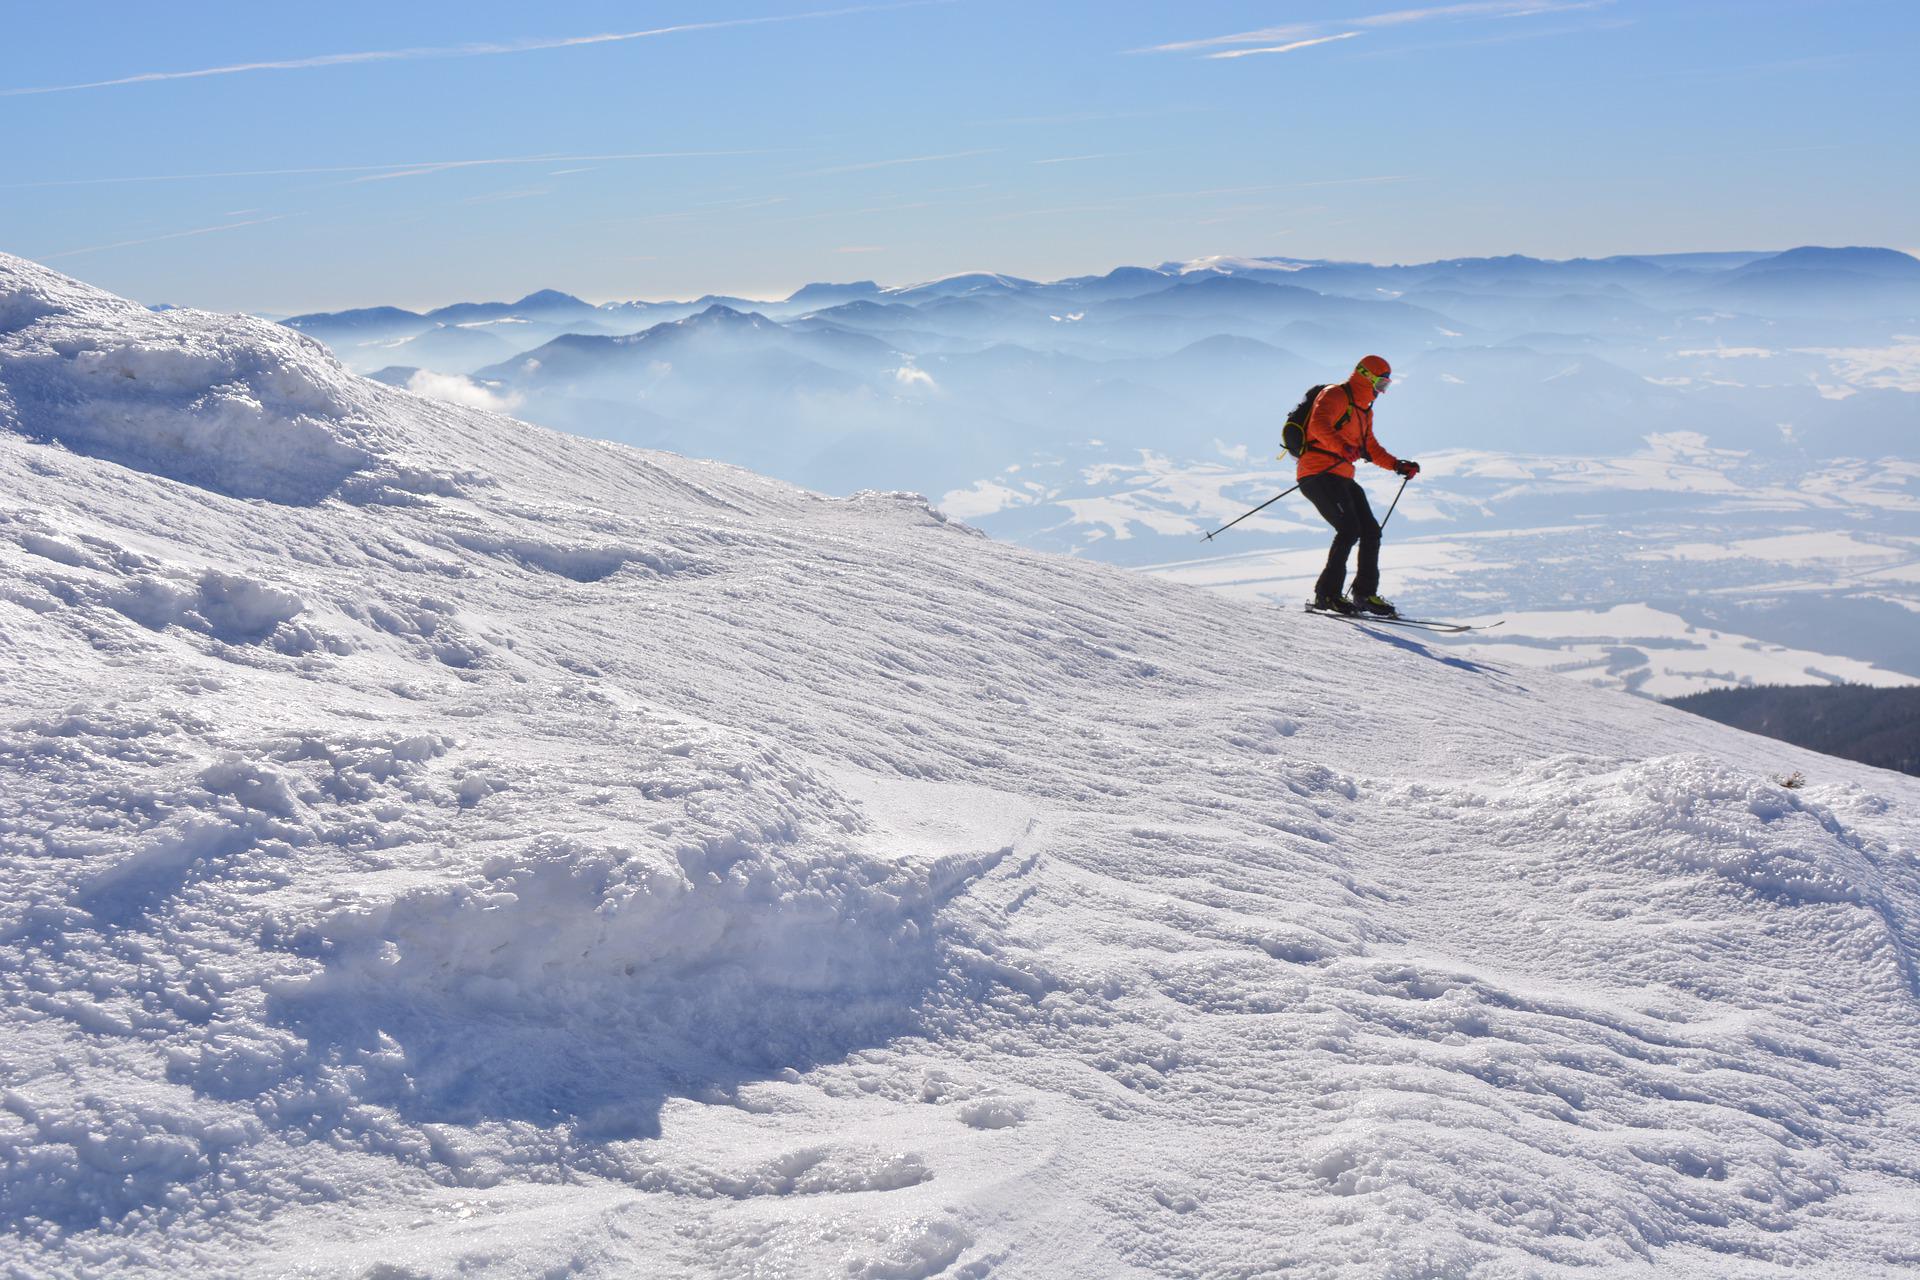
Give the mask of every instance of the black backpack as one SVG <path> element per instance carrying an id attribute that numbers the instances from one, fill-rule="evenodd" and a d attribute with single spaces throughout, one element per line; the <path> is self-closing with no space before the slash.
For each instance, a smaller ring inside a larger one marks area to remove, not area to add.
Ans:
<path id="1" fill-rule="evenodd" d="M 1330 387 L 1344 384 L 1318 384 L 1309 388 L 1301 400 L 1287 416 L 1282 429 L 1282 444 L 1287 454 L 1299 458 L 1306 449 L 1306 430 L 1313 406 L 1319 395 Z M 1348 415 L 1342 414 L 1342 422 Z"/>

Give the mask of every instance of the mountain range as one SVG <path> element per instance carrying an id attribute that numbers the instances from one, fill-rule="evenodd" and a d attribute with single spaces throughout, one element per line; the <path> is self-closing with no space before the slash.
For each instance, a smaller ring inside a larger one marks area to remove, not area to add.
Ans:
<path id="1" fill-rule="evenodd" d="M 1390 352 L 1398 371 L 1394 408 L 1417 425 L 1419 447 L 1503 448 L 1579 441 L 1581 452 L 1621 453 L 1650 433 L 1691 429 L 1729 447 L 1775 449 L 1783 421 L 1803 440 L 1843 435 L 1856 452 L 1896 449 L 1912 419 L 1906 399 L 1872 394 L 1910 386 L 1912 374 L 1835 367 L 1860 363 L 1920 325 L 1920 261 L 1891 249 L 1806 247 L 1778 253 L 1694 254 L 1549 261 L 1513 256 L 1392 266 L 1279 259 L 1207 259 L 1042 283 L 984 272 L 898 288 L 866 282 L 806 285 L 783 300 L 589 304 L 548 290 L 511 303 L 461 303 L 420 314 L 385 307 L 294 317 L 284 323 L 325 342 L 353 367 L 403 384 L 415 369 L 472 377 L 514 402 L 522 416 L 620 440 L 629 407 L 646 423 L 677 422 L 688 440 L 710 438 L 721 421 L 750 428 L 734 434 L 756 449 L 751 423 L 788 418 L 815 447 L 789 450 L 780 473 L 817 485 L 891 484 L 944 493 L 1003 466 L 994 421 L 1041 441 L 1101 436 L 1183 451 L 1272 429 L 1271 414 L 1295 381 L 1345 367 L 1359 351 Z M 979 434 L 980 450 L 903 473 L 840 473 L 814 463 L 874 420 L 905 435 Z M 647 371 L 669 345 L 685 363 L 665 395 Z M 1150 383 L 1170 398 L 1129 404 L 1128 387 Z M 1002 386 L 990 374 L 1019 366 L 1020 377 Z M 754 329 L 728 319 L 734 313 L 760 320 Z M 1011 361 L 1009 347 L 1037 357 Z"/>
<path id="2" fill-rule="evenodd" d="M 1397 453 L 1434 463 L 1400 506 L 1391 581 L 1431 610 L 1513 614 L 1502 641 L 1544 646 L 1519 652 L 1661 696 L 1740 681 L 1920 679 L 1909 614 L 1920 594 L 1899 565 L 1920 554 L 1920 495 L 1903 488 L 1920 403 L 1920 262 L 1893 249 L 1804 247 L 1783 252 L 1702 253 L 1547 261 L 1518 255 L 1390 266 L 1280 258 L 1209 258 L 1043 282 L 983 271 L 905 287 L 863 282 L 809 284 L 783 299 L 588 304 L 556 293 L 416 314 L 380 308 L 288 321 L 377 379 L 591 436 L 728 460 L 822 489 L 919 490 L 997 537 L 1157 571 L 1220 577 L 1194 560 L 1200 535 L 1289 486 L 1291 461 L 1278 459 L 1278 420 L 1308 386 L 1338 377 L 1365 351 L 1389 356 L 1396 376 L 1379 416 L 1381 438 Z M 1236 588 L 1291 601 L 1324 535 L 1310 511 L 1281 504 L 1204 551 L 1238 554 Z M 1550 614 L 1656 604 L 1630 628 Z M 1727 643 L 1696 640 L 1737 616 Z M 1612 636 L 1605 654 L 1581 635 Z M 1773 547 L 1812 558 L 1782 564 Z"/>

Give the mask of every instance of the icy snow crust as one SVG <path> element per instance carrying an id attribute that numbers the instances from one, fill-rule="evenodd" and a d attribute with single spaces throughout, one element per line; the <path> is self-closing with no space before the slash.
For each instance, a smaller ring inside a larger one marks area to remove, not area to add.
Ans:
<path id="1" fill-rule="evenodd" d="M 984 541 L 905 494 L 828 499 L 728 467 L 579 440 L 359 381 L 286 329 L 190 312 L 150 313 L 13 258 L 0 260 L 0 993 L 0 1260 L 21 1275 L 1424 1276 L 1602 1272 L 1890 1274 L 1920 1265 L 1920 791 L 1912 780 L 1799 751 L 1641 702 L 1363 630 Z"/>
<path id="2" fill-rule="evenodd" d="M 337 364 L 321 345 L 307 338 L 289 342 L 282 327 L 257 319 L 177 309 L 157 314 L 14 257 L 0 257 L 0 427 L 139 469 L 196 484 L 223 494 L 307 505 L 333 495 L 366 501 L 458 491 L 458 477 L 408 462 L 401 456 L 395 432 L 379 424 L 379 399 L 354 379 L 342 378 Z"/>

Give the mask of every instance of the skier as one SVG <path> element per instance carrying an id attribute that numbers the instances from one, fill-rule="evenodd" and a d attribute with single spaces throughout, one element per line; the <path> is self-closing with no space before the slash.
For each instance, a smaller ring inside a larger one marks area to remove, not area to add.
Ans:
<path id="1" fill-rule="evenodd" d="M 1363 357 L 1346 382 L 1327 386 L 1314 401 L 1297 467 L 1299 489 L 1336 531 L 1325 568 L 1316 582 L 1313 607 L 1343 614 L 1365 613 L 1397 618 L 1396 608 L 1378 594 L 1381 530 L 1361 485 L 1354 478 L 1354 460 L 1363 456 L 1376 465 L 1408 478 L 1419 474 L 1419 463 L 1394 457 L 1374 438 L 1373 407 L 1377 397 L 1386 391 L 1391 377 L 1389 362 L 1376 354 Z M 1349 598 L 1341 595 L 1349 553 L 1357 541 L 1360 555 Z"/>

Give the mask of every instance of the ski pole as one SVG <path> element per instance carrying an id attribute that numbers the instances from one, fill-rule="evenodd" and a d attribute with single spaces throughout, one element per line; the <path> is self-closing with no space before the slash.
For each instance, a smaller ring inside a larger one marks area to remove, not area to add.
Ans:
<path id="1" fill-rule="evenodd" d="M 1411 476 L 1405 476 L 1402 481 L 1402 485 L 1399 488 L 1386 516 L 1380 521 L 1380 526 L 1383 531 L 1395 508 Z"/>
<path id="2" fill-rule="evenodd" d="M 1297 490 L 1300 486 L 1297 484 L 1291 488 L 1277 495 L 1215 530 L 1204 535 L 1203 540 L 1211 540 L 1218 534 L 1223 532 L 1275 502 Z"/>

